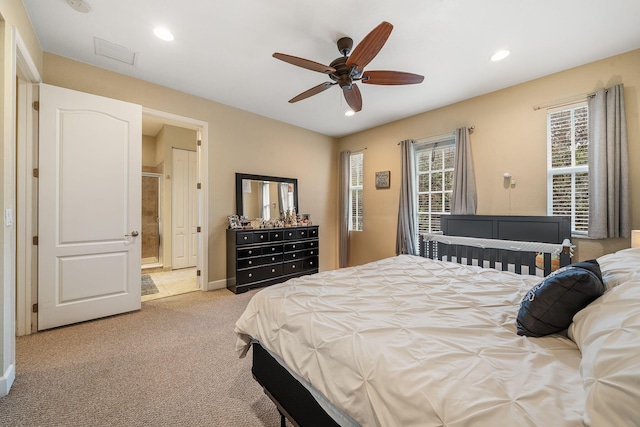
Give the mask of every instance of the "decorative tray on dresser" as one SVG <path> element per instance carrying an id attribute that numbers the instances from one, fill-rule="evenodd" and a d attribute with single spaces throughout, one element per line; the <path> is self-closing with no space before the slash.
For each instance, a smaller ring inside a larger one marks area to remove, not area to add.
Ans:
<path id="1" fill-rule="evenodd" d="M 283 282 L 291 278 L 318 272 L 319 250 L 319 243 L 318 226 L 300 226 L 301 227 L 253 229 L 227 229 L 227 288 L 237 294 L 254 288 L 261 287 Z"/>

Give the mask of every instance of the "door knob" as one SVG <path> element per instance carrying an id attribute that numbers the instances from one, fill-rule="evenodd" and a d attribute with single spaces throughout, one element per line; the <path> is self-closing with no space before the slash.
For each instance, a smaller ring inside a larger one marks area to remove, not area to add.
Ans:
<path id="1" fill-rule="evenodd" d="M 139 235 L 138 231 L 135 231 L 135 230 L 131 232 L 131 234 L 124 235 L 126 236 L 124 237 L 129 237 L 129 236 L 133 237 L 137 237 Z"/>

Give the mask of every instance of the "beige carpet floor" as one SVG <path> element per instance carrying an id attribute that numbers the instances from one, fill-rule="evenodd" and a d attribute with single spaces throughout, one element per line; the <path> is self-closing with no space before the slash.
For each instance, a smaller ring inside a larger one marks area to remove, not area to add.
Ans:
<path id="1" fill-rule="evenodd" d="M 10 394 L 0 399 L 0 426 L 280 426 L 278 412 L 251 375 L 251 353 L 244 359 L 239 359 L 234 351 L 235 339 L 233 327 L 255 290 L 238 296 L 226 290 L 195 292 L 143 303 L 140 311 L 42 332 L 17 339 L 16 378 Z"/>

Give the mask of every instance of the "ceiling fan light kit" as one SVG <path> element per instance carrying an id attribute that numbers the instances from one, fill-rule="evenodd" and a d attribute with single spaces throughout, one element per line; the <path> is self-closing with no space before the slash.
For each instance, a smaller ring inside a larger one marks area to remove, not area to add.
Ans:
<path id="1" fill-rule="evenodd" d="M 89 4 L 84 0 L 67 0 L 67 3 L 75 10 L 82 13 L 86 13 L 90 12 L 91 8 Z"/>
<path id="2" fill-rule="evenodd" d="M 327 66 L 317 62 L 281 53 L 274 53 L 273 57 L 299 67 L 326 74 L 332 81 L 322 83 L 292 98 L 288 103 L 294 103 L 315 95 L 337 84 L 343 91 L 344 98 L 353 112 L 359 112 L 362 108 L 362 98 L 359 88 L 355 82 L 359 81 L 365 84 L 386 85 L 404 85 L 421 83 L 425 78 L 421 75 L 397 71 L 378 70 L 374 71 L 364 71 L 365 67 L 375 58 L 386 42 L 393 28 L 391 24 L 385 21 L 380 24 L 375 28 L 353 49 L 353 39 L 346 37 L 340 38 L 337 42 L 337 48 L 342 56 L 335 59 Z"/>

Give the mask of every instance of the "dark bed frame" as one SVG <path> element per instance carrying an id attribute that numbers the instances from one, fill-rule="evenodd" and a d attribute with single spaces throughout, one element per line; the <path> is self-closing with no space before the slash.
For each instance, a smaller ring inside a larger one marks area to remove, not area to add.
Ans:
<path id="1" fill-rule="evenodd" d="M 571 237 L 570 219 L 566 217 L 552 216 L 493 216 L 471 215 L 448 215 L 441 218 L 441 228 L 444 235 L 559 244 Z M 281 416 L 281 426 L 285 427 L 287 418 L 294 426 L 311 427 L 340 426 L 335 420 L 325 412 L 308 390 L 301 384 L 257 342 L 254 341 L 252 375 L 261 385 L 265 393 L 275 404 Z M 448 248 L 446 244 L 435 242 L 427 242 L 420 240 L 420 256 L 436 259 L 453 256 L 460 262 L 465 258 L 469 265 L 473 259 L 488 260 L 494 267 L 496 260 L 501 263 L 504 271 L 508 268 L 507 263 L 514 265 L 517 273 L 521 273 L 521 266 L 535 266 L 535 253 L 527 254 L 504 250 L 471 248 L 458 245 Z M 545 276 L 551 269 L 551 258 L 549 254 L 544 255 Z M 570 264 L 570 256 L 563 253 L 560 257 L 560 267 Z"/>

